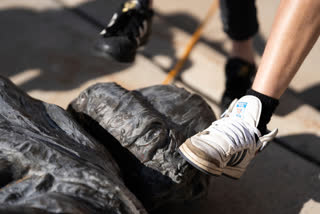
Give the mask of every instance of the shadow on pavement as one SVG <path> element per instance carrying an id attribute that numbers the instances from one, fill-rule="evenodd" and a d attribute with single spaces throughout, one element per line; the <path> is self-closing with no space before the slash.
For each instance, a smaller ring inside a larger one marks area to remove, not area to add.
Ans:
<path id="1" fill-rule="evenodd" d="M 54 9 L 50 10 L 36 11 L 29 9 L 18 8 L 14 9 L 0 10 L 0 25 L 4 31 L 0 35 L 0 42 L 1 70 L 0 74 L 9 78 L 29 70 L 37 70 L 37 74 L 29 78 L 24 78 L 19 85 L 23 89 L 27 91 L 36 89 L 47 90 L 66 90 L 76 88 L 84 82 L 98 77 L 104 75 L 120 71 L 129 66 L 128 64 L 117 64 L 95 56 L 92 51 L 92 49 L 95 39 L 98 34 L 98 30 L 82 20 L 76 17 L 67 10 L 63 9 Z"/>
<path id="2" fill-rule="evenodd" d="M 320 91 L 320 83 L 315 85 L 314 85 L 308 88 L 300 93 L 298 93 L 298 96 L 302 99 L 307 103 L 310 105 L 311 105 L 319 110 L 320 110 L 320 101 L 319 97 Z"/>
<path id="3" fill-rule="evenodd" d="M 285 116 L 293 112 L 297 109 L 303 104 L 307 104 L 313 107 L 319 111 L 320 109 L 319 92 L 320 94 L 320 84 L 318 84 L 310 87 L 301 92 L 297 92 L 293 89 L 289 88 L 286 91 L 280 99 L 280 104 L 277 109 L 275 113 L 276 115 L 281 116 Z M 295 97 L 297 98 L 302 102 L 297 102 L 291 97 Z"/>
<path id="4" fill-rule="evenodd" d="M 292 152 L 297 154 L 302 157 L 306 160 L 320 167 L 320 158 L 319 154 L 320 148 L 320 137 L 312 134 L 299 134 L 295 135 L 291 135 L 277 138 L 276 141 L 277 143 L 286 149 Z"/>

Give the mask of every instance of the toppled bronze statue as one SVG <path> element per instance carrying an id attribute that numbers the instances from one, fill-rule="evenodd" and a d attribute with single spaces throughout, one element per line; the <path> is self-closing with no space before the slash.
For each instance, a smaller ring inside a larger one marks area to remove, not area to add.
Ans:
<path id="1" fill-rule="evenodd" d="M 41 102 L 30 97 L 4 78 L 0 77 L 0 214 L 32 214 L 55 213 L 81 214 L 110 213 L 123 213 L 147 213 L 142 205 L 136 198 L 125 186 L 121 179 L 119 169 L 106 149 L 85 132 L 70 116 L 67 112 L 57 106 Z"/>
<path id="2" fill-rule="evenodd" d="M 201 97 L 190 93 L 183 89 L 168 85 L 153 86 L 135 91 L 129 91 L 114 83 L 104 83 L 94 85 L 81 93 L 70 105 L 68 109 L 81 125 L 110 151 L 121 169 L 126 186 L 138 197 L 149 210 L 168 202 L 188 201 L 205 195 L 208 184 L 208 177 L 191 166 L 177 153 L 177 149 L 186 139 L 209 126 L 215 118 L 211 109 Z M 110 134 L 114 137 L 114 141 L 110 141 Z"/>
<path id="3" fill-rule="evenodd" d="M 71 118 L 70 114 L 57 106 L 39 101 L 30 97 L 4 78 L 0 76 L 0 213 L 12 214 L 68 213 L 76 214 L 87 213 L 147 213 L 144 206 L 149 210 L 169 202 L 188 201 L 205 195 L 208 183 L 208 177 L 187 164 L 175 150 L 186 138 L 207 127 L 215 118 L 213 112 L 203 99 L 184 90 L 173 86 L 155 86 L 135 91 L 128 91 L 113 83 L 98 84 L 89 88 L 70 104 L 69 110 L 78 123 Z"/>

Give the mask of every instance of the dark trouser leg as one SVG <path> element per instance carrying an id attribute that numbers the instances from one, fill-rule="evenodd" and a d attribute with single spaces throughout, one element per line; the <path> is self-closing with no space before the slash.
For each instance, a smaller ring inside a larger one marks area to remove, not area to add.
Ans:
<path id="1" fill-rule="evenodd" d="M 247 40 L 252 37 L 258 32 L 258 28 L 257 11 L 255 5 L 255 0 L 220 0 L 221 18 L 222 18 L 223 26 L 224 30 L 230 39 L 238 41 Z"/>

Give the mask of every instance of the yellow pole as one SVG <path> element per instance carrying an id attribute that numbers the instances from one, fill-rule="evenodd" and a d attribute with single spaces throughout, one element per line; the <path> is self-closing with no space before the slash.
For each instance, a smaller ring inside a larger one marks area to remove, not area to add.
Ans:
<path id="1" fill-rule="evenodd" d="M 182 56 L 174 67 L 168 74 L 166 78 L 163 83 L 164 84 L 169 84 L 173 81 L 180 71 L 187 59 L 196 43 L 199 40 L 202 33 L 205 25 L 215 13 L 217 11 L 219 4 L 219 0 L 213 0 L 213 2 L 205 18 L 200 25 L 196 31 L 195 31 L 185 49 Z"/>

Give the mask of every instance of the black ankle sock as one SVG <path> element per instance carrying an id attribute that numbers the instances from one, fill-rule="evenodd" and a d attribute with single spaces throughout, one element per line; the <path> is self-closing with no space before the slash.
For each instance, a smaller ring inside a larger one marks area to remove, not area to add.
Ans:
<path id="1" fill-rule="evenodd" d="M 272 116 L 275 110 L 279 103 L 279 100 L 276 99 L 260 93 L 254 90 L 250 89 L 249 89 L 246 94 L 247 95 L 252 95 L 256 97 L 261 101 L 262 105 L 262 110 L 260 120 L 258 126 L 259 131 L 263 134 L 265 134 L 267 131 L 267 125 L 271 119 Z"/>

